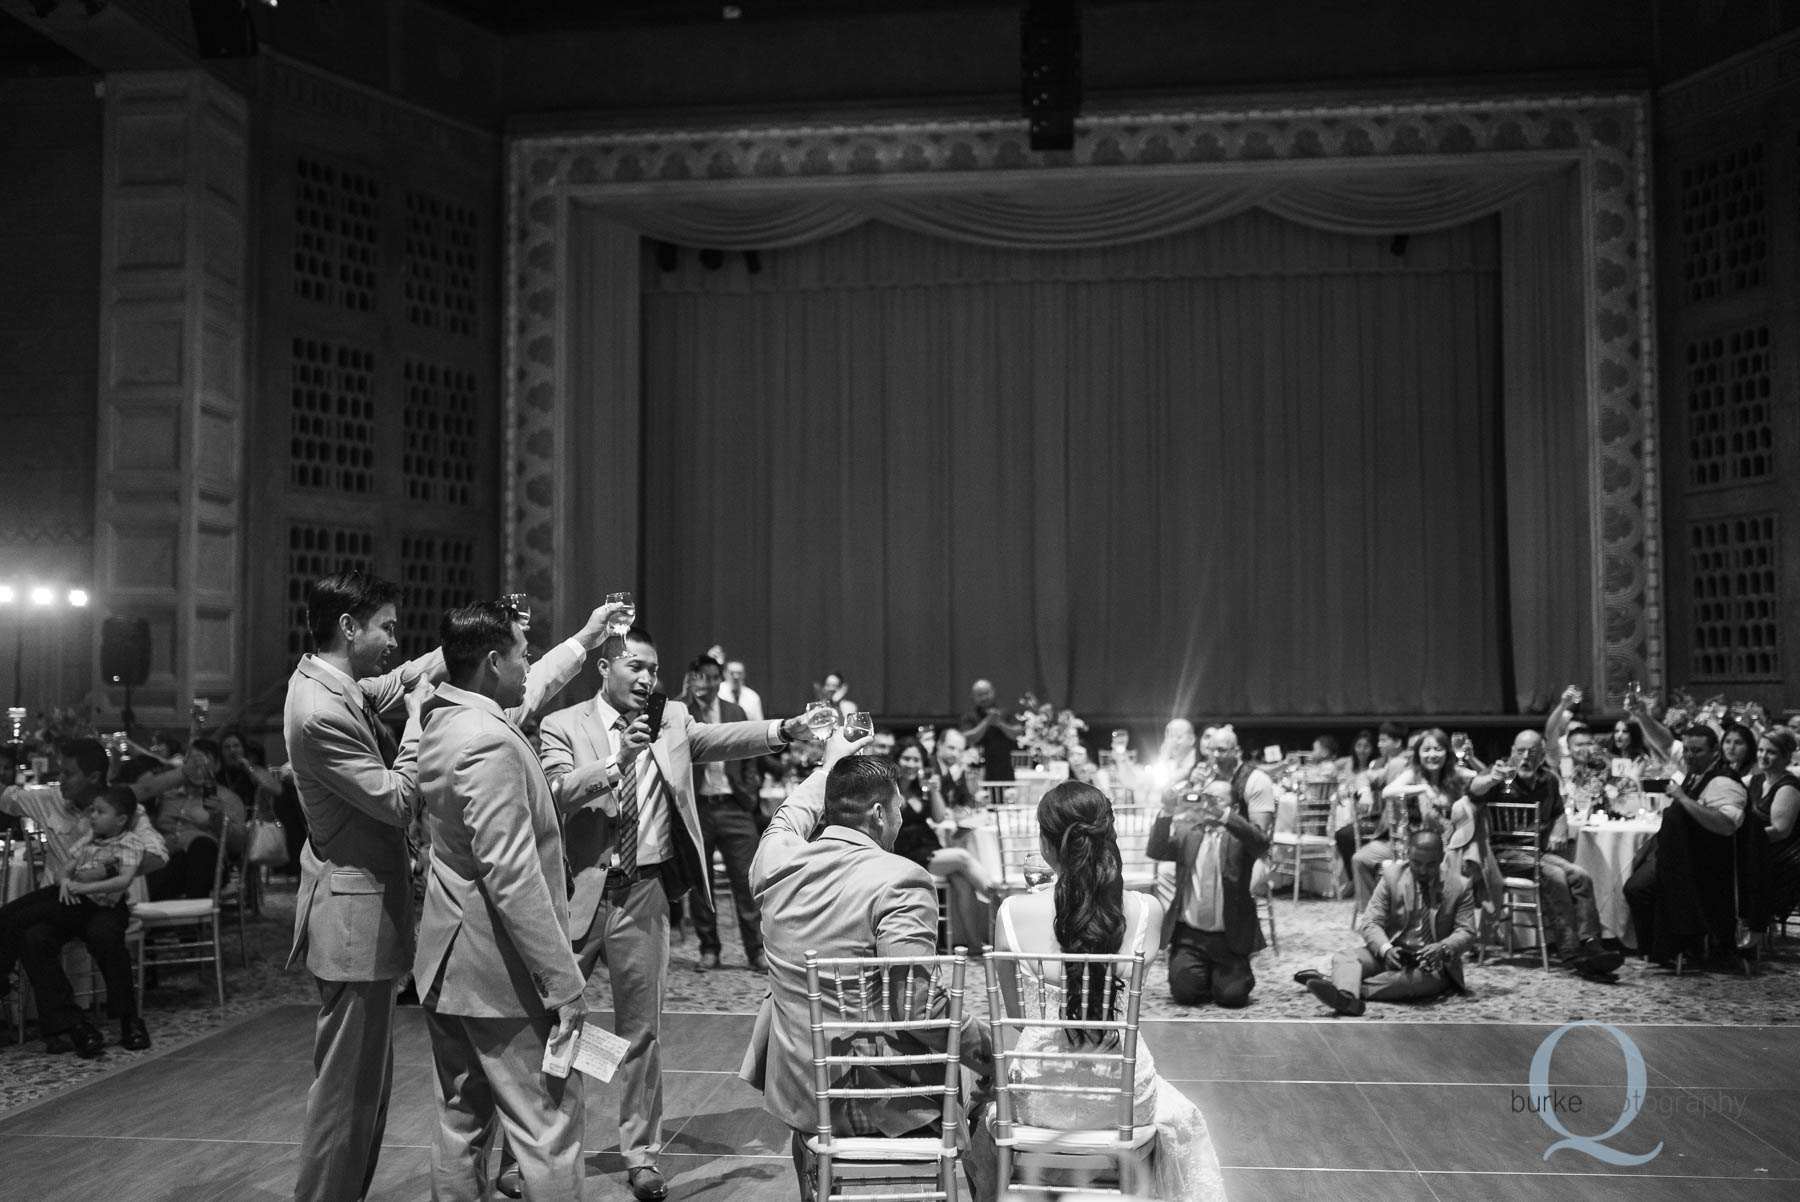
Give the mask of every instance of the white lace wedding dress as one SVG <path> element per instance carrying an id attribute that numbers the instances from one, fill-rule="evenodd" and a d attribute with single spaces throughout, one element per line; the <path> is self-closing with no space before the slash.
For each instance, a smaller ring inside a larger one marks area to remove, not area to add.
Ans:
<path id="1" fill-rule="evenodd" d="M 1194 1102 L 1159 1077 L 1148 1044 L 1140 1036 L 1134 1082 L 1134 1120 L 1141 1125 L 1148 1118 L 1158 1132 L 1152 1159 L 1159 1198 L 1171 1202 L 1222 1202 L 1226 1197 L 1220 1165 L 1202 1112 Z M 1027 1056 L 1011 1065 L 1011 1079 L 1035 1084 L 1093 1086 L 1093 1093 L 1018 1093 L 1015 1120 L 1026 1125 L 1064 1130 L 1113 1128 L 1116 1123 L 1117 1068 L 1100 1061 L 1046 1061 Z M 1022 961 L 1019 986 L 1028 1013 L 1060 1014 L 1064 993 L 1061 983 L 1043 981 L 1029 961 Z M 1029 1053 L 1066 1038 L 1062 1031 L 1047 1028 L 1026 1028 L 1016 1050 Z M 1127 892 L 1128 933 L 1134 926 L 1138 931 L 1133 950 L 1143 945 L 1146 927 L 1143 896 Z M 1022 947 L 1013 926 L 1011 898 L 1001 906 L 999 919 L 1010 947 L 1021 951 L 1044 950 Z"/>

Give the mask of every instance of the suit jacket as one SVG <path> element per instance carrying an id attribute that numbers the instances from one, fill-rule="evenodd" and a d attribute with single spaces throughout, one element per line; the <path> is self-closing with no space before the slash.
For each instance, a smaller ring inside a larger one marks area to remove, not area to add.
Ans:
<path id="1" fill-rule="evenodd" d="M 739 1077 L 763 1092 L 765 1108 L 792 1128 L 814 1130 L 817 1120 L 804 954 L 811 949 L 823 956 L 934 956 L 937 910 L 932 876 L 918 864 L 883 849 L 861 830 L 827 825 L 816 840 L 806 838 L 821 818 L 827 769 L 819 768 L 791 794 L 763 834 L 750 871 L 751 888 L 759 903 L 771 987 L 761 1006 Z M 926 1096 L 871 1101 L 841 1120 L 846 1133 L 899 1135 L 928 1125 L 942 1113 Z M 966 1025 L 965 1063 L 991 1055 L 983 1030 Z M 925 1052 L 917 1046 L 895 1051 Z"/>
<path id="2" fill-rule="evenodd" d="M 1401 935 L 1420 911 L 1423 900 L 1409 861 L 1387 861 L 1373 890 L 1360 933 L 1378 961 L 1384 948 Z M 1440 876 L 1441 894 L 1438 906 L 1429 917 L 1427 928 L 1433 942 L 1442 942 L 1446 954 L 1445 972 L 1460 989 L 1464 985 L 1460 957 L 1472 947 L 1476 939 L 1474 896 L 1464 880 L 1447 871 Z"/>
<path id="3" fill-rule="evenodd" d="M 597 792 L 571 811 L 578 800 L 563 794 L 563 783 L 572 771 L 614 757 L 613 735 L 600 716 L 595 698 L 546 716 L 540 724 L 541 764 L 564 813 L 564 843 L 574 878 L 570 907 L 570 932 L 578 943 L 588 935 L 597 913 L 616 836 L 616 800 L 609 792 Z M 672 854 L 665 881 L 673 898 L 699 888 L 711 904 L 709 875 L 703 863 L 701 835 L 692 778 L 692 763 L 758 757 L 782 746 L 770 737 L 770 722 L 695 724 L 679 701 L 670 701 L 664 709 L 661 730 L 638 764 L 639 788 L 658 778 L 665 783 L 675 814 L 670 837 Z"/>
<path id="4" fill-rule="evenodd" d="M 1248 956 L 1266 946 L 1249 887 L 1255 862 L 1268 852 L 1270 837 L 1248 818 L 1241 785 L 1253 766 L 1244 765 L 1234 783 L 1232 808 L 1226 814 L 1224 839 L 1220 852 L 1220 868 L 1224 877 L 1225 933 L 1228 947 L 1234 954 Z M 1176 894 L 1164 915 L 1162 942 L 1167 946 L 1191 896 L 1193 866 L 1206 830 L 1196 821 L 1178 820 L 1164 812 L 1154 820 L 1145 846 L 1148 858 L 1176 863 Z"/>
<path id="5" fill-rule="evenodd" d="M 407 838 L 417 799 L 417 725 L 409 721 L 392 768 L 384 763 L 377 733 L 364 714 L 365 698 L 378 714 L 399 703 L 420 678 L 441 670 L 441 654 L 436 651 L 385 675 L 363 680 L 354 688 L 311 656 L 303 657 L 290 680 L 284 715 L 285 741 L 309 834 L 301 856 L 302 879 L 296 898 L 295 934 L 287 967 L 301 963 L 322 980 L 369 981 L 398 978 L 408 972 L 412 962 L 413 904 Z M 523 713 L 539 707 L 579 671 L 586 652 L 571 640 L 551 649 L 531 668 Z"/>
<path id="6" fill-rule="evenodd" d="M 520 730 L 492 699 L 443 683 L 424 710 L 418 748 L 419 788 L 431 841 L 431 861 L 413 971 L 421 995 L 436 1012 L 477 1017 L 527 1017 L 543 1015 L 580 995 L 586 981 L 568 941 L 562 841 L 554 800 L 536 754 Z"/>
<path id="7" fill-rule="evenodd" d="M 725 778 L 734 798 L 748 813 L 755 814 L 760 803 L 761 775 L 756 757 L 728 761 L 724 766 Z M 720 724 L 742 723 L 751 721 L 742 707 L 721 697 L 717 700 Z M 683 704 L 689 708 L 691 718 L 693 706 L 692 699 L 683 698 Z M 703 726 L 709 724 L 696 721 L 694 725 Z"/>

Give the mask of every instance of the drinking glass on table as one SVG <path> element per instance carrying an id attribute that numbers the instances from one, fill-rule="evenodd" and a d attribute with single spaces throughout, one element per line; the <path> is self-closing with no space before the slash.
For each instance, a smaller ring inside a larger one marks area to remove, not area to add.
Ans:
<path id="1" fill-rule="evenodd" d="M 865 711 L 855 711 L 844 723 L 845 736 L 847 740 L 854 741 L 872 736 L 874 730 L 872 713 Z"/>
<path id="2" fill-rule="evenodd" d="M 608 594 L 605 598 L 605 604 L 625 606 L 608 623 L 607 634 L 622 636 L 626 635 L 635 623 L 636 615 L 635 600 L 630 592 L 616 592 Z"/>
<path id="3" fill-rule="evenodd" d="M 816 701 L 809 704 L 804 713 L 805 724 L 819 742 L 827 741 L 841 724 L 842 715 L 834 703 L 823 701 Z"/>

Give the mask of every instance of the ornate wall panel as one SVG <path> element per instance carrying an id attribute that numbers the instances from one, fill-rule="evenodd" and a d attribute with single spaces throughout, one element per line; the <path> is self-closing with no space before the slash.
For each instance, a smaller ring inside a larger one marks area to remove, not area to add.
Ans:
<path id="1" fill-rule="evenodd" d="M 573 307 L 569 290 L 581 249 L 570 244 L 571 206 L 602 199 L 614 213 L 633 201 L 650 206 L 675 198 L 701 201 L 732 189 L 800 198 L 850 186 L 976 193 L 1028 172 L 1037 186 L 1265 173 L 1359 171 L 1386 163 L 1456 172 L 1559 161 L 1578 164 L 1587 254 L 1585 324 L 1588 349 L 1596 611 L 1589 616 L 1604 660 L 1593 669 L 1616 697 L 1630 680 L 1660 681 L 1663 661 L 1652 289 L 1650 274 L 1647 103 L 1638 95 L 1541 95 L 1243 110 L 1176 108 L 1155 112 L 1094 112 L 1083 120 L 1074 152 L 1050 157 L 1031 152 L 1022 122 L 1008 118 L 828 125 L 660 128 L 515 137 L 509 150 L 506 343 L 505 572 L 510 584 L 567 607 L 574 599 L 559 597 L 559 511 L 571 485 L 558 478 L 559 451 L 573 431 L 568 372 Z"/>
<path id="2" fill-rule="evenodd" d="M 258 613 L 285 612 L 287 621 L 251 629 L 251 724 L 274 724 L 294 659 L 304 650 L 298 616 L 307 579 L 354 564 L 403 583 L 399 612 L 405 638 L 416 641 L 435 629 L 445 598 L 497 593 L 499 447 L 478 432 L 498 428 L 497 327 L 490 304 L 498 258 L 498 140 L 378 93 L 273 55 L 257 61 L 258 177 L 268 221 L 259 233 L 259 350 L 255 385 L 262 400 L 252 438 L 258 461 L 269 466 L 250 482 L 252 524 L 264 544 L 288 553 L 252 559 L 249 568 Z"/>
<path id="3" fill-rule="evenodd" d="M 1734 681 L 1781 679 L 1778 570 L 1779 520 L 1773 513 L 1691 523 L 1688 537 L 1694 649 L 1691 675 L 1697 680 Z"/>
<path id="4" fill-rule="evenodd" d="M 153 631 L 153 670 L 148 686 L 134 698 L 141 720 L 154 724 L 176 721 L 192 696 L 207 696 L 219 712 L 229 711 L 242 697 L 243 558 L 242 471 L 246 406 L 242 386 L 247 335 L 244 248 L 249 244 L 249 134 L 246 102 L 201 71 L 114 74 L 106 82 L 97 545 L 99 594 L 109 615 L 146 617 Z"/>
<path id="5" fill-rule="evenodd" d="M 1800 707 L 1800 662 L 1785 653 L 1778 598 L 1800 591 L 1800 425 L 1791 418 L 1800 411 L 1800 44 L 1798 31 L 1665 88 L 1658 97 L 1665 225 L 1663 344 L 1671 393 L 1664 424 L 1670 455 L 1667 503 L 1671 570 L 1683 584 L 1670 590 L 1671 677 L 1676 683 L 1703 682 L 1706 690 L 1759 701 L 1771 709 Z"/>

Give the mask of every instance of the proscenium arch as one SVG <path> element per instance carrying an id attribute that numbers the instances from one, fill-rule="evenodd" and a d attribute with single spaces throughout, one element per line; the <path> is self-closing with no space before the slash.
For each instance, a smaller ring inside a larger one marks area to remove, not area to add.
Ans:
<path id="1" fill-rule="evenodd" d="M 976 195 L 1021 188 L 1166 187 L 1187 180 L 1197 189 L 1299 179 L 1348 181 L 1391 170 L 1444 178 L 1572 170 L 1582 247 L 1580 315 L 1585 356 L 1587 526 L 1592 553 L 1586 619 L 1594 656 L 1585 673 L 1618 705 L 1629 681 L 1664 685 L 1648 156 L 1648 97 L 1642 94 L 1511 95 L 1238 110 L 1175 105 L 1158 112 L 1101 112 L 1085 118 L 1072 154 L 1046 157 L 1031 153 L 1022 121 L 1001 117 L 721 128 L 716 125 L 518 134 L 509 140 L 503 545 L 506 587 L 529 592 L 559 626 L 606 582 L 636 578 L 638 549 L 629 534 L 597 547 L 587 515 L 607 513 L 609 531 L 637 530 L 636 455 L 620 470 L 592 471 L 597 460 L 620 466 L 619 445 L 636 446 L 639 369 L 638 236 L 662 206 L 756 198 L 785 200 Z"/>

